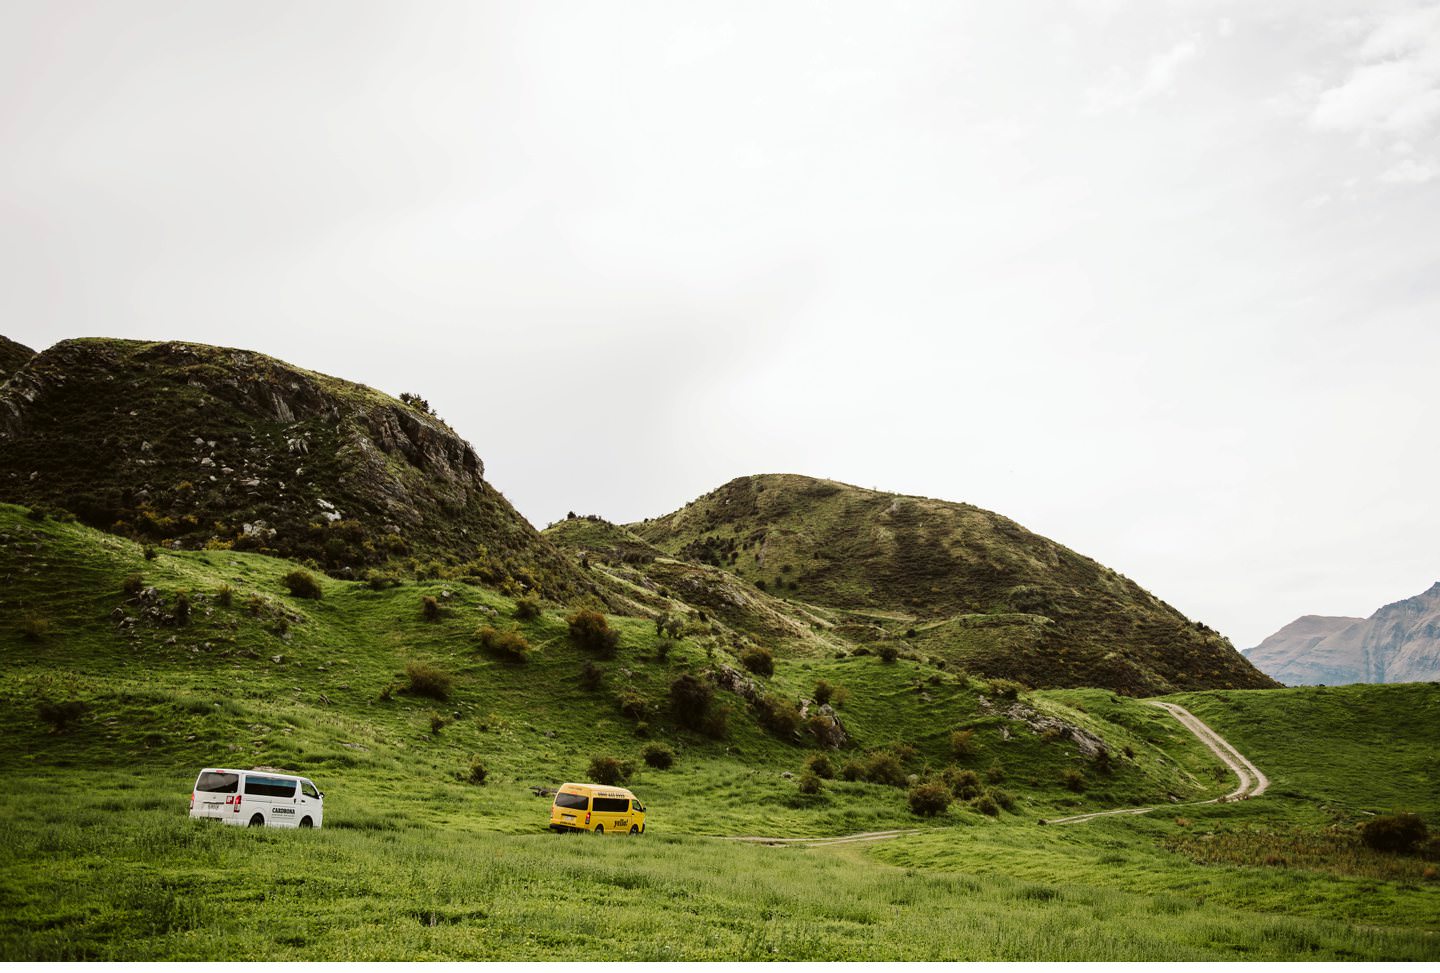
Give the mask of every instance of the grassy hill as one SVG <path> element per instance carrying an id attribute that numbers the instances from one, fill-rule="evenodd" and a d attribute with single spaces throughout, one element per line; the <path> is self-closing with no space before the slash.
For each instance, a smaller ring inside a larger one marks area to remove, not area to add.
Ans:
<path id="1" fill-rule="evenodd" d="M 849 740 L 830 750 L 738 692 L 715 687 L 715 705 L 730 710 L 725 734 L 697 733 L 667 703 L 674 679 L 738 670 L 728 627 L 692 618 L 678 638 L 661 637 L 650 619 L 610 617 L 620 642 L 612 659 L 574 645 L 561 609 L 517 619 L 518 601 L 487 586 L 428 579 L 391 586 L 317 577 L 322 599 L 292 597 L 284 580 L 299 565 L 250 551 L 163 551 L 20 507 L 0 504 L 0 765 L 10 785 L 0 795 L 11 838 L 0 849 L 0 959 L 197 959 L 222 953 L 253 959 L 778 959 L 1435 959 L 1436 889 L 1423 858 L 1370 857 L 1353 839 L 1361 804 L 1321 813 L 1309 809 L 1325 778 L 1303 761 L 1334 745 L 1330 724 L 1295 695 L 1270 733 L 1297 762 L 1274 801 L 1189 806 L 1230 789 L 1224 769 L 1159 709 L 1100 689 L 1015 693 L 1013 687 L 910 660 L 851 654 L 777 656 L 773 676 L 749 676 L 765 699 L 798 703 L 822 679 L 846 691 L 836 710 Z M 224 829 L 184 816 L 194 772 L 204 765 L 277 766 L 310 774 L 326 792 L 326 829 L 309 833 Z M 549 801 L 531 789 L 586 777 L 593 756 L 612 755 L 637 764 L 631 785 L 651 807 L 649 833 L 638 840 L 566 838 L 543 832 Z M 906 787 L 836 777 L 808 796 L 796 786 L 807 757 L 823 752 L 837 766 L 887 755 L 918 780 L 973 769 L 983 789 L 1015 803 L 992 817 L 968 800 L 931 819 L 910 812 Z M 1368 706 L 1373 731 L 1436 738 L 1436 695 L 1432 686 Z M 1344 862 L 1267 864 L 1249 835 L 1274 831 L 1293 844 L 1343 824 Z M 738 845 L 726 835 L 831 835 L 903 827 L 919 832 L 888 843 L 808 849 Z M 1227 732 L 1245 722 L 1256 693 L 1200 693 L 1184 700 Z M 1178 814 L 1115 818 L 1081 826 L 1041 826 L 1040 819 L 1070 812 L 1175 800 Z M 532 647 L 522 663 L 484 647 L 484 627 L 519 631 Z M 445 699 L 424 695 L 406 671 L 420 662 L 451 676 Z M 1401 775 L 1388 795 L 1434 809 L 1433 794 Z M 671 769 L 648 768 L 640 753 L 660 742 L 677 754 Z M 1107 759 L 1082 754 L 1080 731 L 1104 742 Z M 954 731 L 971 731 L 956 754 Z"/>
<path id="2" fill-rule="evenodd" d="M 173 549 L 246 550 L 295 558 L 342 577 L 397 563 L 570 599 L 590 591 L 584 579 L 483 479 L 483 464 L 472 448 L 419 400 L 403 402 L 358 384 L 312 372 L 251 352 L 189 343 L 80 339 L 60 342 L 26 362 L 0 390 L 0 496 L 13 501 L 64 508 L 92 526 Z"/>
<path id="3" fill-rule="evenodd" d="M 1035 686 L 1103 686 L 1138 695 L 1207 688 L 1258 688 L 1275 686 L 1216 632 L 1190 620 L 1122 575 L 993 513 L 969 505 L 879 492 L 800 475 L 743 476 L 666 516 L 628 526 L 639 539 L 672 555 L 721 567 L 765 591 L 789 600 L 844 612 L 842 632 L 861 642 L 900 639 L 908 649 L 987 675 L 1014 678 Z"/>

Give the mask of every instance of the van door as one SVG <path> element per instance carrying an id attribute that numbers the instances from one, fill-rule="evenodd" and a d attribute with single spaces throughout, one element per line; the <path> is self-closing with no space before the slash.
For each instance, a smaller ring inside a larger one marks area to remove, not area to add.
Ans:
<path id="1" fill-rule="evenodd" d="M 234 816 L 236 801 L 239 797 L 241 776 L 238 772 L 210 770 L 200 772 L 194 787 L 191 817 L 227 819 Z"/>
<path id="2" fill-rule="evenodd" d="M 259 814 L 262 824 L 279 827 L 297 827 L 299 818 L 297 805 L 298 783 L 295 778 L 282 778 L 246 772 L 244 784 L 244 806 L 240 815 L 247 824 Z"/>
<path id="3" fill-rule="evenodd" d="M 300 783 L 299 792 L 297 799 L 297 825 L 301 827 L 321 827 L 323 811 L 321 794 L 311 781 L 302 779 Z"/>

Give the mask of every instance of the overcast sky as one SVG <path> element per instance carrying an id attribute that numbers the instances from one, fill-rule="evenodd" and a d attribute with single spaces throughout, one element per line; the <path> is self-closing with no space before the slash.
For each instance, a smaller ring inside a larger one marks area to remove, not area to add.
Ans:
<path id="1" fill-rule="evenodd" d="M 1111 566 L 1247 647 L 1301 613 L 1364 615 L 1440 580 L 1440 382 L 1440 5 L 1401 2 L 743 3 L 65 2 L 0 2 L 0 331 L 35 348 L 87 334 L 241 345 L 390 391 L 419 391 L 478 449 L 490 480 L 537 526 L 576 510 L 624 522 L 666 512 L 742 473 L 794 472 L 987 506 Z"/>

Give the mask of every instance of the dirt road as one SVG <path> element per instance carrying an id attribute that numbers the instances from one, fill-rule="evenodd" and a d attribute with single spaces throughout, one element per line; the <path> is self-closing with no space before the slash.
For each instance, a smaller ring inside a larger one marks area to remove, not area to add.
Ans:
<path id="1" fill-rule="evenodd" d="M 1205 801 L 1168 805 L 1167 809 L 1248 799 L 1262 795 L 1270 784 L 1268 777 L 1243 755 L 1206 724 L 1183 707 L 1163 701 L 1151 701 L 1150 705 L 1164 709 L 1218 756 L 1237 776 L 1238 784 L 1235 790 L 1224 796 Z M 1157 810 L 1156 806 L 1095 812 L 1050 820 L 1050 824 L 1076 823 L 1104 816 L 1145 814 Z"/>

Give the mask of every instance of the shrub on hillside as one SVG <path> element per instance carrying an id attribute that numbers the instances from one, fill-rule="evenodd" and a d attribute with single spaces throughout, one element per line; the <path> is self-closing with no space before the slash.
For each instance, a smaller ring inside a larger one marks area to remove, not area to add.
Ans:
<path id="1" fill-rule="evenodd" d="M 603 667 L 598 666 L 591 662 L 587 662 L 582 668 L 580 674 L 580 686 L 587 691 L 593 692 L 599 689 L 603 683 L 604 673 Z"/>
<path id="2" fill-rule="evenodd" d="M 596 611 L 588 609 L 579 609 L 567 619 L 571 639 L 582 648 L 595 653 L 602 658 L 614 657 L 619 639 L 618 632 L 610 628 L 604 615 Z"/>
<path id="3" fill-rule="evenodd" d="M 233 603 L 234 589 L 228 584 L 222 584 L 216 593 L 215 598 L 217 605 L 226 608 L 230 608 Z"/>
<path id="4" fill-rule="evenodd" d="M 1361 828 L 1361 838 L 1364 844 L 1371 848 L 1382 851 L 1405 853 L 1413 851 L 1425 841 L 1428 835 L 1427 826 L 1418 815 L 1410 812 L 1377 816 L 1365 822 Z"/>
<path id="5" fill-rule="evenodd" d="M 512 662 L 525 662 L 531 650 L 531 645 L 523 634 L 513 629 L 500 630 L 490 626 L 482 626 L 477 633 L 477 638 L 482 649 Z"/>
<path id="6" fill-rule="evenodd" d="M 143 555 L 146 560 L 155 560 L 158 556 L 158 552 L 156 548 L 147 545 L 143 550 Z"/>
<path id="7" fill-rule="evenodd" d="M 741 664 L 750 672 L 766 677 L 774 676 L 774 663 L 773 654 L 767 649 L 760 647 L 753 647 L 743 652 L 740 657 Z"/>
<path id="8" fill-rule="evenodd" d="M 952 766 L 947 768 L 942 772 L 941 779 L 951 791 L 955 798 L 962 800 L 970 800 L 979 796 L 983 789 L 978 776 L 973 770 L 963 769 Z"/>
<path id="9" fill-rule="evenodd" d="M 819 753 L 810 755 L 806 761 L 806 769 L 812 772 L 822 779 L 834 779 L 836 771 L 827 754 Z"/>
<path id="10" fill-rule="evenodd" d="M 775 695 L 766 695 L 756 700 L 754 704 L 758 720 L 766 729 L 783 738 L 792 738 L 797 734 L 803 722 L 798 707 L 794 702 Z"/>
<path id="11" fill-rule="evenodd" d="M 41 721 L 49 726 L 54 733 L 64 732 L 70 724 L 78 720 L 88 711 L 87 704 L 77 700 L 71 700 L 56 702 L 41 700 L 37 706 L 37 715 Z"/>
<path id="12" fill-rule="evenodd" d="M 802 772 L 797 781 L 797 786 L 800 793 L 804 795 L 818 795 L 823 789 L 822 779 L 812 771 L 807 770 Z"/>
<path id="13" fill-rule="evenodd" d="M 865 766 L 857 760 L 852 759 L 846 762 L 840 770 L 840 775 L 844 780 L 854 782 L 865 780 Z"/>
<path id="14" fill-rule="evenodd" d="M 682 725 L 694 730 L 703 730 L 706 718 L 712 706 L 714 690 L 709 682 L 691 673 L 684 673 L 672 680 L 669 689 L 671 712 Z"/>
<path id="15" fill-rule="evenodd" d="M 989 796 L 1002 808 L 1007 811 L 1014 812 L 1017 804 L 1016 799 L 1009 792 L 999 788 L 991 788 L 988 792 Z"/>
<path id="16" fill-rule="evenodd" d="M 442 616 L 441 607 L 438 601 L 435 597 L 428 595 L 424 595 L 421 599 L 422 618 L 427 621 L 437 621 Z"/>
<path id="17" fill-rule="evenodd" d="M 540 618 L 542 611 L 539 599 L 531 596 L 517 600 L 514 611 L 514 617 L 521 621 L 529 621 Z"/>
<path id="18" fill-rule="evenodd" d="M 138 596 L 145 586 L 143 576 L 138 573 L 133 573 L 126 576 L 122 582 L 122 592 L 129 597 L 133 597 Z"/>
<path id="19" fill-rule="evenodd" d="M 816 685 L 813 691 L 814 702 L 818 705 L 825 705 L 829 704 L 834 696 L 835 691 L 835 687 L 826 680 L 819 680 Z"/>
<path id="20" fill-rule="evenodd" d="M 957 759 L 964 759 L 974 755 L 975 749 L 973 729 L 955 730 L 951 735 L 950 744 L 952 755 Z"/>
<path id="21" fill-rule="evenodd" d="M 470 783 L 478 785 L 484 785 L 488 776 L 488 770 L 484 764 L 477 756 L 472 759 L 465 779 Z"/>
<path id="22" fill-rule="evenodd" d="M 1000 812 L 1000 807 L 994 798 L 989 794 L 983 794 L 972 802 L 972 806 L 981 813 L 993 817 L 997 817 Z"/>
<path id="23" fill-rule="evenodd" d="M 597 755 L 591 759 L 588 770 L 589 779 L 593 782 L 598 784 L 614 786 L 627 783 L 634 769 L 630 764 L 612 756 Z"/>
<path id="24" fill-rule="evenodd" d="M 1064 771 L 1061 778 L 1062 784 L 1068 789 L 1074 792 L 1082 792 L 1086 786 L 1086 780 L 1082 772 L 1074 768 L 1069 768 Z"/>
<path id="25" fill-rule="evenodd" d="M 449 698 L 452 688 L 453 679 L 450 674 L 428 663 L 420 661 L 412 661 L 406 664 L 405 670 L 408 681 L 407 689 L 411 694 L 443 701 Z"/>
<path id="26" fill-rule="evenodd" d="M 371 573 L 366 579 L 366 583 L 369 588 L 374 591 L 380 591 L 401 586 L 402 582 L 400 578 L 395 576 L 381 573 Z"/>
<path id="27" fill-rule="evenodd" d="M 175 624 L 182 626 L 188 625 L 191 616 L 192 606 L 188 593 L 182 592 L 177 594 L 173 616 Z"/>
<path id="28" fill-rule="evenodd" d="M 671 640 L 678 639 L 682 635 L 685 625 L 685 618 L 678 614 L 667 612 L 656 619 L 656 635 L 665 639 Z"/>
<path id="29" fill-rule="evenodd" d="M 429 724 L 431 735 L 438 735 L 443 728 L 450 722 L 441 714 L 435 711 L 431 711 L 429 715 Z"/>
<path id="30" fill-rule="evenodd" d="M 656 769 L 668 769 L 673 766 L 675 759 L 674 749 L 664 744 L 658 743 L 653 743 L 646 746 L 642 752 L 642 758 L 647 765 Z"/>
<path id="31" fill-rule="evenodd" d="M 1002 764 L 997 758 L 987 769 L 985 775 L 987 782 L 993 784 L 1001 782 L 1006 779 L 1006 774 Z"/>
<path id="32" fill-rule="evenodd" d="M 918 784 L 910 788 L 908 795 L 908 802 L 912 813 L 921 816 L 932 817 L 942 813 L 948 808 L 952 798 L 951 790 L 941 783 L 932 781 Z"/>
<path id="33" fill-rule="evenodd" d="M 305 598 L 318 600 L 322 598 L 323 592 L 316 578 L 306 570 L 296 569 L 286 574 L 282 581 L 292 596 L 299 598 Z"/>
<path id="34" fill-rule="evenodd" d="M 631 688 L 621 692 L 617 698 L 617 702 L 623 715 L 638 722 L 645 720 L 649 713 L 649 700 Z"/>
<path id="35" fill-rule="evenodd" d="M 989 688 L 992 693 L 1001 698 L 1013 700 L 1027 688 L 1022 684 L 1008 679 L 998 678 L 989 681 Z"/>
<path id="36" fill-rule="evenodd" d="M 892 664 L 896 662 L 899 655 L 899 651 L 897 647 L 889 644 L 880 646 L 877 652 L 883 663 Z"/>
<path id="37" fill-rule="evenodd" d="M 898 757 L 889 751 L 877 751 L 869 756 L 865 764 L 865 779 L 872 783 L 898 787 L 904 786 L 907 782 L 907 776 Z"/>

